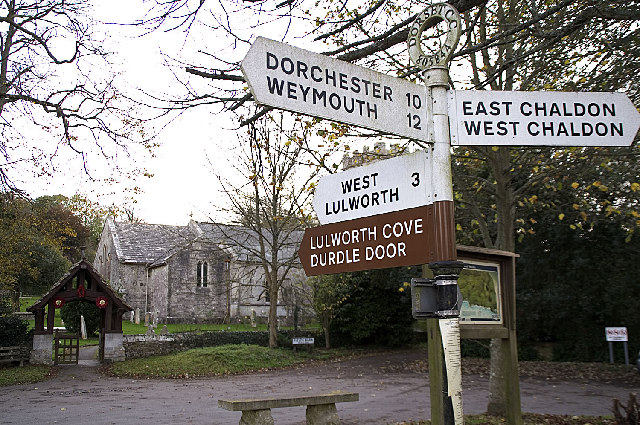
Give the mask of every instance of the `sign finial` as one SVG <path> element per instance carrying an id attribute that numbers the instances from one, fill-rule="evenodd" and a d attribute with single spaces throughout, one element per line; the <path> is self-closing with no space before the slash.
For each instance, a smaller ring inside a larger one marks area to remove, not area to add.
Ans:
<path id="1" fill-rule="evenodd" d="M 450 59 L 457 45 L 460 36 L 461 26 L 461 19 L 457 10 L 451 5 L 447 3 L 437 3 L 427 7 L 418 15 L 409 29 L 409 33 L 407 41 L 409 53 L 412 60 L 420 69 L 424 70 L 435 67 L 444 67 Z M 421 40 L 422 32 L 430 25 L 441 21 L 445 21 L 447 29 L 447 35 L 444 43 L 435 53 L 428 55 L 423 52 L 421 45 Z"/>

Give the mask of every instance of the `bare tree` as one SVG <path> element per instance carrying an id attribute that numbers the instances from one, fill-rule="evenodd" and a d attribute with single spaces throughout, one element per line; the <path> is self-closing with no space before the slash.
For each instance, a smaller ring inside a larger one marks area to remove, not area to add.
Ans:
<path id="1" fill-rule="evenodd" d="M 237 174 L 232 182 L 229 177 L 218 176 L 229 203 L 228 211 L 233 217 L 233 226 L 218 225 L 228 246 L 243 253 L 247 263 L 253 262 L 262 272 L 263 282 L 269 303 L 269 343 L 271 347 L 277 347 L 277 306 L 283 283 L 300 269 L 297 253 L 303 230 L 309 223 L 310 198 L 312 194 L 311 182 L 315 176 L 317 169 L 301 162 L 309 130 L 300 118 L 295 121 L 292 129 L 287 130 L 283 113 L 267 116 L 249 126 L 246 136 L 241 140 L 239 164 L 235 166 Z M 305 164 L 309 172 L 305 174 L 301 172 Z"/>
<path id="2" fill-rule="evenodd" d="M 13 176 L 20 171 L 30 170 L 37 175 L 51 175 L 57 168 L 56 157 L 72 155 L 81 161 L 79 169 L 88 174 L 95 169 L 89 161 L 100 158 L 106 160 L 112 179 L 120 166 L 114 159 L 119 155 L 128 154 L 128 148 L 135 144 L 150 150 L 153 146 L 142 125 L 143 120 L 134 116 L 134 103 L 117 89 L 113 73 L 109 71 L 108 54 L 94 33 L 89 0 L 3 0 L 0 5 L 0 152 L 3 160 L 0 166 L 0 189 L 20 191 Z"/>

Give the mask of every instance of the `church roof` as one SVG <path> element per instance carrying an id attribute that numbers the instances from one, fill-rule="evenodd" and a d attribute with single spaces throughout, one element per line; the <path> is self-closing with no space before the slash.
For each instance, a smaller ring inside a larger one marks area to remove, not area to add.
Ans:
<path id="1" fill-rule="evenodd" d="M 118 260 L 130 263 L 147 264 L 153 267 L 162 264 L 175 253 L 196 240 L 206 240 L 224 250 L 240 261 L 258 262 L 259 242 L 257 232 L 242 226 L 192 221 L 186 226 L 180 226 L 116 222 L 109 220 L 107 224 L 113 239 Z M 284 262 L 291 261 L 297 262 L 297 251 L 302 238 L 303 232 L 298 230 L 294 231 L 283 230 L 280 240 L 279 256 Z M 270 242 L 270 234 L 266 231 L 265 239 L 267 255 L 271 251 Z"/>
<path id="2" fill-rule="evenodd" d="M 248 228 L 236 225 L 229 225 L 214 223 L 198 222 L 197 225 L 202 231 L 204 237 L 218 244 L 221 248 L 231 250 L 239 260 L 248 261 L 259 261 L 257 255 L 260 251 L 259 239 L 256 231 Z M 290 230 L 282 229 L 278 242 L 279 257 L 285 262 L 292 260 L 297 262 L 297 252 L 303 236 L 303 231 L 299 230 Z M 267 258 L 271 250 L 271 235 L 268 229 L 263 229 L 263 233 Z"/>
<path id="3" fill-rule="evenodd" d="M 176 250 L 193 240 L 197 235 L 187 226 L 179 226 L 136 223 L 115 222 L 110 220 L 108 224 L 114 239 L 114 243 L 118 259 L 125 262 L 149 264 L 166 257 Z"/>

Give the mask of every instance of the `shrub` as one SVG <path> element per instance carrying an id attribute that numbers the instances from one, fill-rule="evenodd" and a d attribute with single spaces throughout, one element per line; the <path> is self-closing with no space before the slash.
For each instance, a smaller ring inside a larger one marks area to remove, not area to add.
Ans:
<path id="1" fill-rule="evenodd" d="M 349 296 L 337 308 L 332 327 L 332 339 L 337 345 L 370 344 L 389 346 L 400 346 L 410 343 L 413 337 L 411 308 L 409 284 L 412 276 L 421 276 L 421 269 L 417 267 L 404 267 L 400 268 L 367 271 L 348 274 L 346 279 L 349 286 Z"/>
<path id="2" fill-rule="evenodd" d="M 29 326 L 28 322 L 13 315 L 11 306 L 3 300 L 0 300 L 0 346 L 31 345 L 33 332 L 28 330 Z"/>
<path id="3" fill-rule="evenodd" d="M 80 315 L 84 316 L 85 323 L 86 327 L 87 335 L 97 335 L 99 331 L 101 322 L 101 311 L 92 303 L 81 301 L 76 301 L 65 304 L 62 308 L 60 314 L 65 324 L 65 328 L 71 332 L 80 333 Z"/>

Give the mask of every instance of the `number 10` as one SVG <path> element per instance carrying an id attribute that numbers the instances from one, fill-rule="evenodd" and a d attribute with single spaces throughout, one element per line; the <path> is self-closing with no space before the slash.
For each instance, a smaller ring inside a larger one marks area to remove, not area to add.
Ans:
<path id="1" fill-rule="evenodd" d="M 421 100 L 420 96 L 416 94 L 406 93 L 408 107 L 416 109 L 420 109 L 422 105 L 421 104 Z M 409 127 L 420 130 L 422 129 L 421 124 L 421 119 L 419 115 L 411 113 L 407 114 L 408 122 Z"/>

